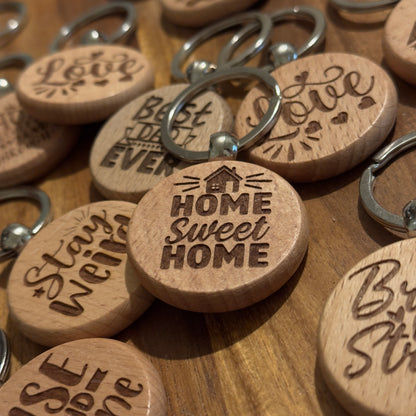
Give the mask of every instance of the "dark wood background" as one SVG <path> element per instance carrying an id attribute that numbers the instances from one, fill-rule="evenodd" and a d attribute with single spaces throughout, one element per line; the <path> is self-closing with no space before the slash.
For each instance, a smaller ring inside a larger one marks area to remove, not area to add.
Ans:
<path id="1" fill-rule="evenodd" d="M 135 323 L 115 337 L 135 346 L 149 358 L 162 376 L 168 399 L 168 415 L 187 416 L 240 415 L 346 415 L 325 385 L 316 363 L 316 341 L 319 318 L 326 299 L 341 277 L 361 258 L 398 239 L 368 217 L 359 203 L 358 184 L 361 173 L 368 164 L 368 160 L 352 170 L 335 178 L 316 183 L 295 185 L 307 208 L 310 224 L 310 242 L 308 252 L 298 271 L 282 289 L 262 302 L 243 310 L 217 315 L 191 313 L 176 309 L 158 301 Z M 100 125 L 90 125 L 83 128 L 76 148 L 59 167 L 33 184 L 50 194 L 55 218 L 83 204 L 103 199 L 92 185 L 88 164 L 89 151 Z M 194 30 L 174 26 L 162 17 L 158 0 L 139 0 L 134 3 L 138 13 L 138 29 L 130 44 L 139 47 L 153 65 L 155 72 L 155 88 L 172 83 L 169 67 L 173 55 Z M 61 26 L 91 7 L 105 3 L 101 0 L 25 0 L 29 13 L 29 19 L 24 31 L 0 51 L 0 57 L 10 52 L 27 52 L 38 58 L 47 53 L 49 44 Z M 384 63 L 381 44 L 384 21 L 387 13 L 358 16 L 341 16 L 328 7 L 326 0 L 304 0 L 302 4 L 313 5 L 325 13 L 328 25 L 325 51 L 354 53 L 369 58 L 389 70 Z M 378 179 L 375 196 L 387 208 L 399 214 L 403 205 L 414 197 L 414 190 L 416 154 L 410 152 L 384 171 Z M 12 373 L 46 348 L 31 342 L 20 333 L 8 316 L 6 290 L 8 278 L 13 261 L 0 264 L 0 326 L 8 333 L 12 348 Z M 400 103 L 395 127 L 385 143 L 416 129 L 416 89 L 391 74 L 398 89 Z M 30 225 L 39 215 L 36 206 L 26 202 L 4 202 L 0 207 L 0 229 L 8 223 L 17 221 Z M 289 40 L 298 45 L 307 37 L 309 25 L 288 23 L 273 32 L 273 39 Z M 266 0 L 255 6 L 266 12 L 297 4 L 292 0 Z M 217 53 L 224 38 L 220 38 L 195 52 L 195 57 L 211 56 Z M 118 23 L 117 19 L 107 18 L 99 26 L 113 29 Z M 6 71 L 13 80 L 18 71 Z"/>

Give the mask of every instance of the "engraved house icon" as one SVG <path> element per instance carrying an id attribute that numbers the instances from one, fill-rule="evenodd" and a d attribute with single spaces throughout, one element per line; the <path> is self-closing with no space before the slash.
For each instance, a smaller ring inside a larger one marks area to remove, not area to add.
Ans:
<path id="1" fill-rule="evenodd" d="M 239 184 L 242 179 L 236 172 L 236 168 L 234 167 L 231 169 L 226 166 L 222 166 L 204 179 L 206 182 L 206 193 L 217 193 L 234 192 L 238 192 L 239 188 Z"/>

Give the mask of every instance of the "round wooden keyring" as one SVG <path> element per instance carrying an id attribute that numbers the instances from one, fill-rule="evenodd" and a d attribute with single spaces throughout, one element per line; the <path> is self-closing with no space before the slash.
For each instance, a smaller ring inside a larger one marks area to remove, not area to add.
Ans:
<path id="1" fill-rule="evenodd" d="M 153 298 L 140 284 L 133 267 L 127 259 L 126 240 L 127 225 L 135 205 L 127 202 L 119 201 L 102 201 L 78 208 L 60 217 L 49 224 L 30 240 L 21 253 L 11 272 L 7 289 L 10 313 L 25 336 L 38 343 L 50 346 L 76 339 L 95 336 L 104 337 L 116 334 L 137 319 L 152 304 Z"/>
<path id="2" fill-rule="evenodd" d="M 366 158 L 384 141 L 395 122 L 398 102 L 396 89 L 390 78 L 383 69 L 366 58 L 344 53 L 325 53 L 302 58 L 283 65 L 270 73 L 279 83 L 282 94 L 282 109 L 278 120 L 269 134 L 260 144 L 248 150 L 242 157 L 248 161 L 265 166 L 293 182 L 311 182 L 334 176 L 350 169 Z M 251 90 L 242 103 L 236 117 L 236 136 L 241 137 L 253 128 L 267 107 L 267 100 L 259 87 Z"/>
<path id="3" fill-rule="evenodd" d="M 197 312 L 224 312 L 246 307 L 265 298 L 276 291 L 293 275 L 300 264 L 306 251 L 308 242 L 308 225 L 304 206 L 296 191 L 280 176 L 262 167 L 237 161 L 214 161 L 189 167 L 170 176 L 147 193 L 138 204 L 130 222 L 127 239 L 129 256 L 144 287 L 155 296 L 176 307 Z"/>
<path id="4" fill-rule="evenodd" d="M 67 49 L 41 58 L 28 67 L 20 76 L 16 88 L 17 96 L 23 108 L 31 115 L 42 121 L 53 123 L 77 125 L 104 120 L 138 95 L 152 88 L 154 80 L 154 76 L 149 62 L 140 52 L 132 48 L 118 45 L 102 45 L 98 44 Z"/>
<path id="5" fill-rule="evenodd" d="M 92 338 L 73 341 L 47 350 L 20 368 L 0 390 L 0 413 L 4 415 L 22 415 L 69 414 L 76 415 L 97 414 L 129 414 L 137 416 L 165 416 L 167 411 L 166 394 L 158 372 L 147 358 L 135 348 L 122 342 L 110 339 L 100 339 Z"/>
<path id="6" fill-rule="evenodd" d="M 146 93 L 127 104 L 108 120 L 100 131 L 94 142 L 90 155 L 90 166 L 92 178 L 96 187 L 106 198 L 127 200 L 133 202 L 137 202 L 143 194 L 172 173 L 190 165 L 173 157 L 163 147 L 160 140 L 160 127 L 164 113 L 172 100 L 189 85 L 178 84 L 160 88 Z M 234 120 L 231 110 L 225 100 L 213 92 L 208 91 L 187 104 L 175 124 L 175 142 L 188 149 L 203 150 L 208 149 L 210 133 L 232 129 Z"/>
<path id="7" fill-rule="evenodd" d="M 328 299 L 322 313 L 318 335 L 318 363 L 328 387 L 344 407 L 353 415 L 380 416 L 394 415 L 401 416 L 413 415 L 416 402 L 414 392 L 416 387 L 414 353 L 416 344 L 414 336 L 414 302 L 416 293 L 414 274 L 416 264 L 415 255 L 416 240 L 412 238 L 394 243 L 379 250 L 362 260 L 349 271 L 338 284 Z"/>

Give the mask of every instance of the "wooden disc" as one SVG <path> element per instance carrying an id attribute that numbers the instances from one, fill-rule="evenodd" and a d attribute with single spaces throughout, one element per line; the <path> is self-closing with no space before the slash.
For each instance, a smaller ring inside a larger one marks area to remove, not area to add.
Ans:
<path id="1" fill-rule="evenodd" d="M 245 307 L 265 298 L 281 287 L 296 271 L 306 251 L 308 240 L 308 226 L 304 206 L 297 193 L 283 178 L 262 167 L 237 161 L 215 161 L 189 167 L 170 176 L 146 194 L 135 209 L 129 226 L 127 239 L 129 256 L 136 268 L 143 285 L 155 296 L 170 304 L 180 308 L 198 312 L 225 312 Z"/>
<path id="2" fill-rule="evenodd" d="M 231 14 L 240 12 L 248 8 L 259 0 L 161 0 L 162 10 L 165 17 L 174 23 L 182 26 L 195 27 L 199 27 L 216 21 L 223 18 L 229 17 Z"/>
<path id="3" fill-rule="evenodd" d="M 186 168 L 189 164 L 172 157 L 164 148 L 160 139 L 160 127 L 162 119 L 169 105 L 188 85 L 180 84 L 165 87 L 148 92 L 129 103 L 117 112 L 102 128 L 95 141 L 90 154 L 90 169 L 95 186 L 108 199 L 120 199 L 137 202 L 142 195 L 166 177 L 180 169 Z M 173 134 L 177 143 L 190 150 L 203 151 L 209 149 L 209 138 L 211 134 L 220 131 L 231 131 L 233 126 L 233 115 L 227 103 L 218 95 L 212 92 L 207 92 L 190 102 L 179 116 Z"/>
<path id="4" fill-rule="evenodd" d="M 138 95 L 153 87 L 153 74 L 149 62 L 140 52 L 132 48 L 115 45 L 94 45 L 73 48 L 61 51 L 44 57 L 36 61 L 31 65 L 20 75 L 16 88 L 18 98 L 23 108 L 30 114 L 42 121 L 61 124 L 82 124 L 100 121 L 108 117 Z"/>
<path id="5" fill-rule="evenodd" d="M 390 68 L 398 75 L 409 83 L 416 85 L 416 5 L 414 0 L 401 0 L 390 14 L 385 26 L 383 37 L 383 46 L 385 59 Z"/>
<path id="6" fill-rule="evenodd" d="M 0 389 L 0 414 L 11 416 L 29 416 L 50 414 L 79 416 L 90 415 L 107 415 L 166 416 L 167 407 L 165 391 L 158 372 L 146 357 L 136 349 L 122 342 L 110 339 L 100 339 L 93 338 L 74 341 L 55 347 L 39 355 L 15 373 L 7 383 Z"/>
<path id="7" fill-rule="evenodd" d="M 0 188 L 8 187 L 29 182 L 47 173 L 61 161 L 69 152 L 76 142 L 78 135 L 78 128 L 42 123 L 23 111 L 17 100 L 15 93 L 10 93 L 0 98 Z"/>
<path id="8" fill-rule="evenodd" d="M 273 77 L 277 80 L 282 92 L 282 108 L 276 125 L 260 144 L 248 150 L 245 156 L 249 161 L 265 166 L 293 182 L 310 182 L 334 176 L 352 168 L 376 150 L 384 141 L 395 122 L 398 102 L 395 86 L 385 71 L 380 67 L 367 59 L 354 55 L 338 53 L 326 53 L 298 59 L 282 66 L 272 72 Z M 256 125 L 266 110 L 268 101 L 263 91 L 255 87 L 244 99 L 236 117 L 236 131 L 238 137 L 242 137 Z"/>
<path id="9" fill-rule="evenodd" d="M 78 208 L 53 221 L 32 238 L 19 256 L 11 272 L 7 290 L 9 306 L 11 314 L 18 324 L 21 331 L 29 338 L 43 345 L 55 345 L 79 338 L 112 336 L 126 327 L 140 316 L 152 303 L 153 297 L 143 289 L 131 264 L 127 259 L 126 242 L 127 225 L 135 205 L 131 203 L 119 201 L 105 201 L 91 204 Z"/>
<path id="10" fill-rule="evenodd" d="M 415 275 L 416 259 L 414 255 L 416 247 L 416 239 L 410 239 L 395 243 L 379 250 L 364 259 L 351 269 L 338 284 L 326 303 L 321 319 L 318 340 L 318 361 L 324 377 L 329 387 L 340 402 L 352 415 L 403 416 L 413 415 L 416 404 L 415 390 L 416 386 L 414 355 L 416 350 L 415 319 L 415 304 L 416 288 Z"/>

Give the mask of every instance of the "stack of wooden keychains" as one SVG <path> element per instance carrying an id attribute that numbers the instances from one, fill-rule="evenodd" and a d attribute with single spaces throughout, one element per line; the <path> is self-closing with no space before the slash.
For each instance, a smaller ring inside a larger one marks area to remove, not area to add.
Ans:
<path id="1" fill-rule="evenodd" d="M 383 69 L 366 58 L 342 53 L 321 53 L 302 58 L 321 44 L 311 38 L 311 44 L 300 51 L 286 43 L 271 52 L 279 59 L 261 70 L 277 80 L 281 93 L 281 109 L 273 128 L 253 146 L 241 153 L 238 160 L 215 160 L 195 165 L 168 153 L 161 143 L 161 133 L 171 101 L 193 85 L 179 84 L 151 91 L 154 78 L 147 60 L 135 50 L 120 46 L 98 44 L 71 49 L 41 58 L 24 71 L 17 86 L 17 96 L 25 111 L 39 123 L 53 123 L 70 126 L 108 119 L 95 140 L 90 157 L 90 168 L 95 186 L 108 200 L 82 206 L 54 220 L 29 241 L 14 264 L 7 289 L 11 315 L 24 335 L 35 342 L 48 346 L 58 346 L 40 355 L 19 371 L 0 391 L 0 413 L 18 416 L 64 412 L 71 415 L 96 414 L 166 414 L 166 401 L 163 386 L 155 369 L 136 349 L 114 340 L 104 339 L 118 333 L 140 317 L 156 297 L 173 306 L 194 312 L 215 313 L 233 311 L 261 301 L 282 287 L 296 271 L 304 258 L 308 244 L 308 219 L 302 200 L 289 182 L 313 182 L 340 174 L 354 167 L 377 149 L 393 127 L 397 110 L 397 94 L 394 84 Z M 233 116 L 226 102 L 211 90 L 184 104 L 168 134 L 177 145 L 193 153 L 208 148 L 207 137 L 216 132 L 233 129 Z M 234 129 L 240 140 L 256 128 L 267 113 L 270 99 L 261 87 L 251 90 L 242 103 L 236 117 Z M 307 6 L 276 11 L 270 18 L 275 23 L 295 17 L 316 23 L 319 14 Z M 200 22 L 172 12 L 172 0 L 163 3 L 166 16 L 196 27 L 219 17 L 211 10 Z M 229 43 L 221 54 L 225 66 L 238 44 Z M 259 24 L 243 28 L 237 37 L 245 40 Z M 334 310 L 324 312 L 330 317 L 341 312 L 334 301 Z M 365 361 L 367 356 L 353 344 L 351 348 Z M 343 372 L 352 380 L 358 372 L 348 369 Z M 22 183 L 44 173 L 39 171 L 31 178 L 22 175 Z M 389 291 L 382 280 L 375 289 Z M 340 394 L 340 401 L 346 406 L 343 394 L 349 396 L 348 389 Z M 335 383 L 328 370 L 325 375 L 329 384 Z M 240 2 L 238 7 L 248 7 L 251 2 Z M 359 317 L 361 297 L 355 305 Z"/>

